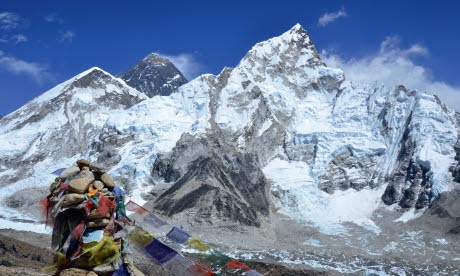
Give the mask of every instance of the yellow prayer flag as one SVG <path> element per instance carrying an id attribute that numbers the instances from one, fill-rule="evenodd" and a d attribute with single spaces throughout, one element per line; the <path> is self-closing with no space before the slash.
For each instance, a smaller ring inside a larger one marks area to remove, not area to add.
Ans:
<path id="1" fill-rule="evenodd" d="M 141 247 L 145 247 L 146 246 L 154 240 L 154 237 L 148 232 L 139 227 L 135 227 L 133 230 L 128 233 L 128 236 L 131 241 L 137 245 Z"/>
<path id="2" fill-rule="evenodd" d="M 211 247 L 200 240 L 194 237 L 193 237 L 187 241 L 188 246 L 192 248 L 203 252 L 208 250 L 212 248 Z"/>

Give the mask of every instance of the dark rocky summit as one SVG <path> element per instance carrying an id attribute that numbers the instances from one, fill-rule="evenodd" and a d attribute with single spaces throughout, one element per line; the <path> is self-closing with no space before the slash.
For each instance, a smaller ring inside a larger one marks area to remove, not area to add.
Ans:
<path id="1" fill-rule="evenodd" d="M 186 78 L 182 74 L 174 65 L 171 61 L 159 55 L 151 53 L 136 65 L 124 73 L 119 76 L 122 79 L 130 86 L 145 94 L 150 97 L 157 95 L 165 96 L 169 95 L 182 85 L 188 82 Z"/>

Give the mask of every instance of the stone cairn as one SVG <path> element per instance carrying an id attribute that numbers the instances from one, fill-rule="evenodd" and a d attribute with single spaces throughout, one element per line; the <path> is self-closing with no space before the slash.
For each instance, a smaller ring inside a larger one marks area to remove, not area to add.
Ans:
<path id="1" fill-rule="evenodd" d="M 53 225 L 52 242 L 52 247 L 56 254 L 55 263 L 48 269 L 57 275 L 144 275 L 134 267 L 127 249 L 126 237 L 127 233 L 126 227 L 130 222 L 126 215 L 124 207 L 124 192 L 116 186 L 114 181 L 103 167 L 93 164 L 86 160 L 77 160 L 76 165 L 63 170 L 50 186 L 50 193 L 46 200 L 47 223 Z"/>

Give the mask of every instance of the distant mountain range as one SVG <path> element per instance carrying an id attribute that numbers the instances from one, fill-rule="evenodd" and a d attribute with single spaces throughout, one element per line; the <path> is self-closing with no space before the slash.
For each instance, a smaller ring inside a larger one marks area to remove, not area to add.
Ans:
<path id="1" fill-rule="evenodd" d="M 98 68 L 92 68 L 42 94 L 16 111 L 0 119 L 0 223 L 6 227 L 37 231 L 37 202 L 53 179 L 50 171 L 69 166 L 77 158 L 84 157 L 108 167 L 110 172 L 125 189 L 131 199 L 147 206 L 177 224 L 205 234 L 210 241 L 237 254 L 261 254 L 262 258 L 289 261 L 291 257 L 306 265 L 346 272 L 356 272 L 378 260 L 381 265 L 380 270 L 390 274 L 397 270 L 418 274 L 458 272 L 460 248 L 450 245 L 459 243 L 460 223 L 460 177 L 459 114 L 441 102 L 437 96 L 400 86 L 389 88 L 379 84 L 364 84 L 347 81 L 342 70 L 325 65 L 308 34 L 299 24 L 281 35 L 257 44 L 249 51 L 235 68 L 224 68 L 219 75 L 206 74 L 188 82 L 177 68 L 164 57 L 152 54 L 117 78 Z M 363 261 L 359 264 L 350 263 L 356 255 Z"/>

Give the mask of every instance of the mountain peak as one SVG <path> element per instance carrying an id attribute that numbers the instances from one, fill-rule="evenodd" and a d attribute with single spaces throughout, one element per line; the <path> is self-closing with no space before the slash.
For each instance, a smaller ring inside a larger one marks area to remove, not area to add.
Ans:
<path id="1" fill-rule="evenodd" d="M 298 23 L 291 28 L 291 29 L 279 36 L 281 39 L 289 43 L 298 43 L 299 45 L 314 51 L 317 52 L 315 47 L 306 30 Z"/>
<path id="2" fill-rule="evenodd" d="M 91 75 L 96 73 L 101 74 L 112 76 L 111 74 L 102 69 L 98 67 L 94 66 L 78 74 L 75 78 L 76 79 L 77 79 L 81 78 L 87 75 Z"/>
<path id="3" fill-rule="evenodd" d="M 91 87 L 95 88 L 99 86 L 103 86 L 109 81 L 115 77 L 111 75 L 111 74 L 98 67 L 93 67 L 79 74 L 74 78 L 73 82 L 73 86 L 78 87 L 84 88 L 87 87 Z"/>
<path id="4" fill-rule="evenodd" d="M 292 33 L 307 34 L 306 30 L 298 23 L 297 23 L 287 32 Z"/>
<path id="5" fill-rule="evenodd" d="M 150 53 L 137 64 L 124 73 L 119 76 L 122 79 L 130 86 L 145 94 L 150 97 L 157 95 L 165 96 L 169 95 L 182 85 L 188 82 L 181 72 L 178 70 L 170 60 L 156 53 Z"/>
<path id="6" fill-rule="evenodd" d="M 144 62 L 148 62 L 152 63 L 156 65 L 161 65 L 165 66 L 172 63 L 170 60 L 165 57 L 153 52 L 149 54 L 141 61 Z"/>
<path id="7" fill-rule="evenodd" d="M 296 24 L 292 28 L 278 36 L 256 44 L 252 48 L 244 57 L 236 68 L 238 72 L 242 70 L 244 75 L 249 75 L 251 79 L 257 82 L 263 82 L 270 79 L 280 78 L 285 80 L 288 83 L 293 83 L 295 87 L 307 87 L 318 82 L 319 78 L 326 76 L 339 80 L 343 80 L 344 76 L 341 70 L 326 67 L 322 61 L 316 48 L 305 30 L 300 24 Z"/>

